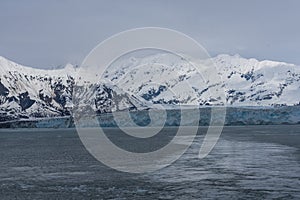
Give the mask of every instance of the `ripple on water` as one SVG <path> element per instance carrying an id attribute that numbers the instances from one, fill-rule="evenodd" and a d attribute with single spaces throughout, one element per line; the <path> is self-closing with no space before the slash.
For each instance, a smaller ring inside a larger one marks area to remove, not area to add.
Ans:
<path id="1" fill-rule="evenodd" d="M 177 161 L 172 165 L 153 173 L 148 178 L 163 185 L 173 185 L 172 192 L 191 191 L 186 193 L 192 194 L 196 193 L 196 196 L 206 195 L 211 196 L 217 195 L 222 196 L 222 194 L 227 197 L 231 195 L 239 194 L 245 197 L 284 197 L 288 195 L 294 197 L 299 197 L 300 179 L 300 169 L 299 162 L 295 155 L 297 148 L 271 143 L 260 143 L 252 141 L 240 141 L 220 139 L 213 152 L 204 159 L 199 160 L 197 156 L 199 151 L 199 143 L 200 145 L 204 137 L 198 136 L 190 149 Z M 181 142 L 184 143 L 186 138 L 183 138 Z"/>

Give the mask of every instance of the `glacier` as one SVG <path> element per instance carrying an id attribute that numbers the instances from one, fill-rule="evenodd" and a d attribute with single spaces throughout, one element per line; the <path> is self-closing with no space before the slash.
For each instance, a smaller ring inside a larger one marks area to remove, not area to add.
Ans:
<path id="1" fill-rule="evenodd" d="M 300 124 L 300 106 L 282 106 L 278 107 L 227 107 L 226 110 L 225 124 L 220 123 L 219 125 L 231 126 L 250 125 L 278 125 L 289 124 L 291 125 Z M 145 127 L 151 123 L 151 126 L 156 127 L 161 127 L 161 123 L 163 122 L 163 127 L 174 127 L 195 125 L 195 121 L 193 121 L 199 117 L 194 115 L 198 113 L 200 114 L 200 120 L 196 123 L 200 126 L 209 126 L 211 122 L 211 107 L 199 108 L 199 112 L 193 112 L 188 110 L 185 110 L 187 118 L 183 123 L 181 120 L 181 109 L 157 110 L 153 111 L 157 113 L 151 121 L 149 114 L 149 110 L 129 111 L 130 120 L 138 126 L 141 127 Z M 75 128 L 76 126 L 73 117 L 56 117 L 56 118 L 16 120 L 17 121 L 0 122 L 0 128 Z M 118 115 L 118 113 L 103 113 L 103 114 L 86 117 L 80 121 L 85 125 L 80 127 L 100 127 L 104 128 L 109 127 L 131 127 L 131 123 L 127 120 L 122 121 L 117 124 L 113 115 Z M 166 118 L 164 112 L 168 113 Z M 126 111 L 118 111 L 122 113 Z"/>

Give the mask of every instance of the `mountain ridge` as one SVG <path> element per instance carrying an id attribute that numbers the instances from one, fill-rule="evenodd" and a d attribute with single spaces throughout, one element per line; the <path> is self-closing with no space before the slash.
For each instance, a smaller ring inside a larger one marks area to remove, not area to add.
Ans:
<path id="1" fill-rule="evenodd" d="M 197 71 L 180 59 L 167 55 L 156 55 L 152 57 L 131 59 L 132 65 L 125 60 L 126 66 L 113 69 L 104 74 L 106 82 L 101 80 L 99 84 L 88 81 L 82 81 L 81 86 L 90 99 L 83 100 L 97 113 L 112 112 L 126 109 L 135 110 L 144 109 L 155 104 L 174 105 L 182 104 L 206 106 L 216 105 L 237 106 L 265 106 L 288 105 L 298 105 L 300 97 L 300 66 L 283 62 L 269 61 L 270 60 L 259 61 L 255 59 L 246 59 L 237 55 L 231 56 L 224 53 L 211 59 L 218 69 L 218 74 L 223 78 L 218 82 L 206 82 L 197 75 Z M 73 98 L 78 79 L 78 68 L 68 63 L 64 68 L 55 70 L 30 68 L 16 63 L 0 56 L 0 121 L 47 117 L 69 116 L 74 105 Z M 214 95 L 213 90 L 221 89 L 225 91 L 226 100 Z M 167 89 L 180 91 L 175 95 Z M 144 67 L 137 69 L 133 68 L 142 63 Z M 157 85 L 152 84 L 157 81 Z M 146 82 L 147 77 L 150 81 Z M 186 89 L 187 85 L 191 88 Z M 184 85 L 185 81 L 189 83 Z M 166 62 L 166 64 L 159 63 Z"/>

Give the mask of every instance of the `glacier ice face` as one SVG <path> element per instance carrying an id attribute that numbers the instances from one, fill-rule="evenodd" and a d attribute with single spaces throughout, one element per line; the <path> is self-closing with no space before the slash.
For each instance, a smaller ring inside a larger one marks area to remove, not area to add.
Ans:
<path id="1" fill-rule="evenodd" d="M 225 124 L 226 126 L 247 125 L 269 125 L 300 124 L 300 106 L 285 106 L 283 107 L 228 107 L 226 113 Z M 211 107 L 200 108 L 200 116 L 195 116 L 198 112 L 192 112 L 192 110 L 186 109 L 185 111 L 186 117 L 184 121 L 181 120 L 181 110 L 177 109 L 174 107 L 167 110 L 167 116 L 164 115 L 165 110 L 153 110 L 157 114 L 152 116 L 152 122 L 149 116 L 149 110 L 138 110 L 130 112 L 130 116 L 133 122 L 138 126 L 144 127 L 150 124 L 153 127 L 161 127 L 161 123 L 163 123 L 163 127 L 191 126 L 197 124 L 201 126 L 209 126 L 211 123 Z M 12 122 L 0 122 L 0 128 L 74 128 L 75 126 L 74 121 L 72 117 L 61 117 L 57 118 L 51 118 L 19 120 Z M 82 116 L 81 123 L 81 127 L 120 127 L 132 127 L 131 123 L 127 120 L 122 120 L 116 123 L 113 113 L 102 113 L 101 115 L 93 116 Z M 121 112 L 126 112 L 121 110 L 117 115 Z M 195 121 L 195 119 L 200 119 L 199 121 Z M 218 119 L 217 115 L 214 119 Z"/>

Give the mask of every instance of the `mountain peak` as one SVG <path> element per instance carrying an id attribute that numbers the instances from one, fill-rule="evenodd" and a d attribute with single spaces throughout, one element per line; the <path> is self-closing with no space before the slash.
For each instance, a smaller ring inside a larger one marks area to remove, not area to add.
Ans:
<path id="1" fill-rule="evenodd" d="M 296 66 L 297 65 L 281 61 L 263 60 L 259 60 L 255 58 L 245 58 L 241 56 L 238 54 L 233 55 L 227 54 L 220 54 L 215 57 L 212 58 L 217 62 L 220 62 L 225 63 L 223 62 L 232 63 L 246 64 L 247 63 L 260 65 L 272 67 L 272 66 L 285 65 L 292 66 Z"/>

